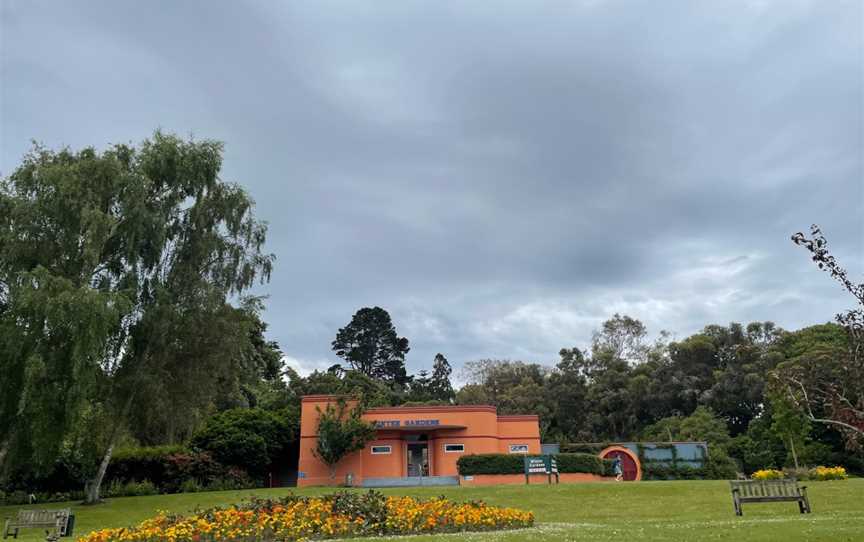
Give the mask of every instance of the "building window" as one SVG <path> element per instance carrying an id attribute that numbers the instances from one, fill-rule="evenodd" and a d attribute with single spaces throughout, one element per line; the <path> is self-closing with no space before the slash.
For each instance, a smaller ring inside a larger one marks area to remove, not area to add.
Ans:
<path id="1" fill-rule="evenodd" d="M 448 453 L 460 453 L 464 452 L 464 444 L 444 444 L 444 451 Z"/>
<path id="2" fill-rule="evenodd" d="M 529 450 L 528 444 L 514 444 L 509 446 L 509 452 L 512 454 L 527 454 Z"/>
<path id="3" fill-rule="evenodd" d="M 372 455 L 387 454 L 391 454 L 393 448 L 389 445 L 384 445 L 380 446 L 372 446 L 371 451 Z"/>

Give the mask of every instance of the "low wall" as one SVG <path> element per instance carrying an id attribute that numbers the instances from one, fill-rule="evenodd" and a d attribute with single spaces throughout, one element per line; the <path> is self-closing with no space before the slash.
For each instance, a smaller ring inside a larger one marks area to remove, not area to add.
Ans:
<path id="1" fill-rule="evenodd" d="M 504 485 L 523 485 L 527 482 L 524 474 L 478 474 L 478 475 L 459 476 L 461 486 L 481 486 Z M 559 473 L 559 483 L 578 483 L 614 481 L 614 478 L 585 473 Z M 533 485 L 540 484 L 548 484 L 548 476 L 545 474 L 533 474 L 529 476 L 528 483 Z M 555 484 L 555 478 L 553 474 L 552 483 Z"/>

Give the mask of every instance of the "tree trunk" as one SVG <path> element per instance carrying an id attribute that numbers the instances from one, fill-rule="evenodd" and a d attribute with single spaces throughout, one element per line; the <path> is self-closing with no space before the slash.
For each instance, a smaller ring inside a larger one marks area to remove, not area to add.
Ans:
<path id="1" fill-rule="evenodd" d="M 113 451 L 114 445 L 112 441 L 109 445 L 97 471 L 94 477 L 87 482 L 85 490 L 86 491 L 85 504 L 97 504 L 100 500 L 100 493 L 101 485 L 108 467 Z"/>
<path id="2" fill-rule="evenodd" d="M 0 437 L 0 475 L 1 477 L 5 470 L 5 459 L 8 452 L 8 439 L 5 435 L 2 437 Z"/>
<path id="3" fill-rule="evenodd" d="M 790 437 L 790 447 L 793 458 L 793 460 L 796 471 L 799 469 L 799 465 L 797 455 L 794 444 L 794 439 Z"/>

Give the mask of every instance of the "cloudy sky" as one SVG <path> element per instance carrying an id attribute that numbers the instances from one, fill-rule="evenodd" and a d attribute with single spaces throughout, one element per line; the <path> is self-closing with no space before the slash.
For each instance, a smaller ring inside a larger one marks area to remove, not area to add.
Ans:
<path id="1" fill-rule="evenodd" d="M 859 277 L 864 271 L 864 6 L 861 1 L 669 1 L 369 2 L 56 1 L 6 0 L 0 3 L 0 173 L 9 174 L 34 138 L 51 146 L 80 146 L 140 141 L 157 128 L 226 142 L 223 178 L 247 186 L 270 225 L 269 249 L 279 257 L 272 281 L 258 292 L 270 294 L 266 318 L 288 357 L 306 370 L 334 362 L 329 343 L 358 307 L 377 304 L 390 311 L 400 333 L 410 338 L 409 370 L 428 368 L 435 353 L 441 351 L 456 365 L 485 356 L 553 363 L 561 346 L 587 346 L 592 331 L 616 311 L 641 318 L 653 333 L 665 328 L 681 338 L 708 324 L 771 319 L 787 329 L 827 321 L 850 300 L 788 238 L 814 221 L 822 225 L 837 255 Z"/>

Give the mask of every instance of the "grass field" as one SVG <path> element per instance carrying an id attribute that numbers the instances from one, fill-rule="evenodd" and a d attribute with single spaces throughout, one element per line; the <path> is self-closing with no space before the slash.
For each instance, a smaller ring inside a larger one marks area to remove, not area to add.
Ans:
<path id="1" fill-rule="evenodd" d="M 389 494 L 406 494 L 422 497 L 442 495 L 459 500 L 482 499 L 491 504 L 517 507 L 534 511 L 538 527 L 529 530 L 505 532 L 411 537 L 411 542 L 460 537 L 482 542 L 605 540 L 626 541 L 720 540 L 749 541 L 864 541 L 864 478 L 845 481 L 809 483 L 808 488 L 814 513 L 800 516 L 796 503 L 759 504 L 745 505 L 743 518 L 734 516 L 727 481 L 701 481 L 581 484 L 550 486 L 503 486 L 492 488 L 424 488 L 384 490 Z M 195 508 L 232 504 L 252 494 L 259 496 L 278 496 L 288 493 L 288 489 L 276 489 L 117 498 L 96 507 L 73 506 L 77 517 L 76 536 L 99 528 L 131 525 L 153 515 L 158 510 L 184 512 Z M 31 531 L 18 540 L 45 540 L 37 531 Z M 0 519 L 12 515 L 19 507 L 2 507 Z M 295 491 L 301 494 L 319 494 L 327 491 L 320 488 Z M 60 503 L 42 507 L 66 507 Z"/>

